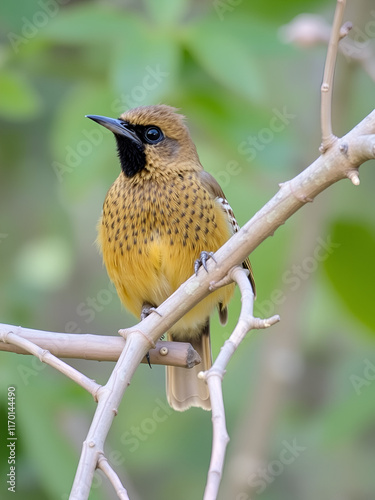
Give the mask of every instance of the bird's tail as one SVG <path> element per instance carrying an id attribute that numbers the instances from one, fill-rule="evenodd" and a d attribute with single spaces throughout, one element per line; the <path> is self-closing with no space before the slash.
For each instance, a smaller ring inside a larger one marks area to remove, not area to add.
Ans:
<path id="1" fill-rule="evenodd" d="M 178 367 L 167 366 L 166 377 L 166 388 L 168 403 L 175 410 L 180 411 L 184 411 L 193 406 L 201 408 L 205 410 L 211 410 L 211 406 L 208 387 L 205 381 L 198 378 L 198 373 L 209 369 L 212 365 L 212 361 L 209 326 L 209 321 L 203 328 L 201 334 L 195 340 L 187 339 L 178 339 L 181 341 L 190 342 L 201 358 L 202 362 L 190 369 Z"/>

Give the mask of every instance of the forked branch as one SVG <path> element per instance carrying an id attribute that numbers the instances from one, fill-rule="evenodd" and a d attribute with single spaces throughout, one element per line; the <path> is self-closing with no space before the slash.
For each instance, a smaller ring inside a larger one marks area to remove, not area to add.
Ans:
<path id="1" fill-rule="evenodd" d="M 21 354 L 34 354 L 21 343 L 12 341 L 17 338 L 7 335 L 9 333 L 16 333 L 18 337 L 29 341 L 59 358 L 73 358 L 102 361 L 117 361 L 124 347 L 125 342 L 123 338 L 115 336 L 84 334 L 72 334 L 35 330 L 12 325 L 0 324 L 0 351 L 6 351 Z M 155 347 L 149 351 L 151 365 L 167 365 L 187 368 L 191 368 L 201 362 L 199 355 L 189 343 L 164 341 L 156 343 Z M 141 363 L 148 363 L 145 357 Z"/>
<path id="2" fill-rule="evenodd" d="M 204 495 L 204 500 L 209 500 L 216 499 L 220 485 L 224 463 L 226 449 L 229 439 L 226 427 L 225 411 L 223 399 L 222 386 L 222 381 L 226 372 L 227 365 L 242 341 L 250 330 L 266 328 L 274 324 L 280 320 L 278 315 L 265 319 L 254 318 L 253 313 L 254 294 L 248 279 L 248 271 L 239 266 L 235 266 L 229 272 L 227 276 L 228 280 L 225 279 L 218 283 L 211 283 L 211 290 L 216 289 L 218 285 L 222 285 L 229 281 L 235 281 L 240 288 L 242 305 L 239 319 L 235 328 L 229 339 L 226 340 L 220 352 L 213 365 L 208 371 L 199 373 L 202 379 L 206 380 L 209 389 L 212 409 L 213 439 L 211 459 L 206 487 Z"/>
<path id="3" fill-rule="evenodd" d="M 53 367 L 74 381 L 92 394 L 95 400 L 97 400 L 98 391 L 100 390 L 101 386 L 94 381 L 90 379 L 80 372 L 66 363 L 62 361 L 47 350 L 40 347 L 29 340 L 22 337 L 11 331 L 0 331 L 0 342 L 6 344 L 8 343 L 20 348 L 39 358 L 39 360 Z"/>
<path id="4" fill-rule="evenodd" d="M 88 380 L 82 379 L 90 392 L 96 395 L 98 402 L 97 408 L 86 439 L 83 444 L 82 451 L 70 498 L 76 500 L 88 499 L 95 469 L 100 468 L 110 480 L 120 498 L 129 499 L 126 490 L 104 456 L 104 446 L 106 438 L 124 393 L 130 382 L 135 371 L 145 355 L 168 329 L 208 294 L 212 288 L 229 280 L 236 280 L 241 290 L 243 303 L 239 320 L 230 338 L 224 345 L 212 368 L 202 376 L 206 379 L 210 389 L 213 412 L 213 451 L 205 496 L 205 500 L 214 500 L 218 492 L 228 436 L 226 429 L 221 380 L 228 362 L 249 329 L 265 328 L 279 320 L 277 316 L 262 321 L 252 316 L 253 297 L 244 271 L 238 267 L 245 258 L 301 207 L 337 181 L 349 177 L 355 186 L 359 184 L 358 167 L 366 161 L 375 157 L 375 110 L 340 140 L 333 135 L 331 121 L 332 87 L 338 40 L 347 32 L 348 26 L 341 29 L 345 0 L 337 0 L 337 5 L 322 87 L 321 121 L 322 127 L 322 155 L 292 180 L 282 183 L 278 192 L 247 224 L 216 252 L 215 257 L 207 262 L 208 273 L 202 268 L 187 281 L 157 309 L 157 314 L 150 314 L 144 321 L 120 333 L 126 338 L 119 358 L 107 383 L 101 389 Z M 17 333 L 6 333 L 0 338 L 5 342 L 10 341 L 22 349 L 33 353 L 57 368 L 61 368 L 54 356 L 26 339 L 21 340 Z M 74 379 L 68 369 L 64 367 L 67 375 Z"/>
<path id="5" fill-rule="evenodd" d="M 333 81 L 339 41 L 348 34 L 352 26 L 350 22 L 342 26 L 343 17 L 345 8 L 346 0 L 337 0 L 336 8 L 334 18 L 333 25 L 329 42 L 325 66 L 323 80 L 321 87 L 321 122 L 322 140 L 320 148 L 321 153 L 324 153 L 337 139 L 332 130 L 332 101 Z"/>

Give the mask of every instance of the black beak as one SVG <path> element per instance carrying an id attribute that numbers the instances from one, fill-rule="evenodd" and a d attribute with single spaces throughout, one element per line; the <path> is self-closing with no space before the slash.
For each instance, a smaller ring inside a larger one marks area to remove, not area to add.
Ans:
<path id="1" fill-rule="evenodd" d="M 103 116 L 95 115 L 86 115 L 86 117 L 92 120 L 105 127 L 111 131 L 116 135 L 125 137 L 142 146 L 142 142 L 139 138 L 135 132 L 128 127 L 128 123 L 123 121 L 120 119 L 115 119 Z"/>

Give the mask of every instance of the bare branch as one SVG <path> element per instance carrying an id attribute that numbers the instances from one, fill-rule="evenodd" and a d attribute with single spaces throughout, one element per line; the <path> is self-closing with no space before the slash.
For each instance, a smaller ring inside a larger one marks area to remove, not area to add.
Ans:
<path id="1" fill-rule="evenodd" d="M 101 453 L 98 460 L 97 468 L 101 469 L 110 481 L 113 486 L 115 491 L 117 495 L 120 500 L 130 500 L 127 492 L 116 473 L 112 468 L 109 463 L 106 457 Z"/>
<path id="2" fill-rule="evenodd" d="M 218 356 L 210 370 L 200 373 L 201 378 L 205 379 L 209 388 L 212 410 L 213 434 L 213 440 L 211 458 L 206 488 L 204 496 L 204 500 L 212 500 L 216 499 L 220 484 L 224 462 L 226 447 L 229 441 L 229 437 L 226 429 L 225 414 L 222 390 L 222 381 L 226 371 L 226 367 L 239 345 L 249 331 L 253 329 L 259 329 L 268 327 L 274 324 L 280 320 L 279 316 L 274 316 L 267 320 L 263 320 L 253 317 L 253 310 L 254 294 L 247 276 L 249 275 L 242 267 L 236 266 L 228 272 L 228 279 L 237 283 L 240 289 L 242 303 L 241 310 L 238 322 L 233 332 L 228 340 L 227 339 Z"/>
<path id="3" fill-rule="evenodd" d="M 0 341 L 6 343 L 12 344 L 21 348 L 39 358 L 41 362 L 43 362 L 53 367 L 74 381 L 92 394 L 95 400 L 97 400 L 98 393 L 101 388 L 94 380 L 90 379 L 80 372 L 66 363 L 62 361 L 47 350 L 41 348 L 35 344 L 10 331 L 6 332 L 0 332 Z"/>
<path id="4" fill-rule="evenodd" d="M 324 72 L 323 81 L 321 88 L 321 119 L 322 141 L 320 148 L 320 150 L 323 154 L 338 138 L 332 133 L 332 121 L 331 117 L 333 80 L 339 40 L 349 32 L 351 26 L 347 22 L 342 28 L 342 23 L 346 2 L 346 0 L 337 0 L 336 8 L 328 49 Z"/>
<path id="5" fill-rule="evenodd" d="M 132 333 L 129 329 L 126 343 L 118 361 L 115 366 L 107 383 L 100 392 L 96 411 L 86 439 L 83 444 L 82 451 L 76 474 L 71 492 L 70 498 L 75 500 L 88 499 L 93 475 L 99 457 L 103 452 L 105 439 L 112 424 L 113 418 L 118 414 L 118 408 L 125 390 L 128 386 L 133 375 L 141 360 L 149 348 L 148 340 L 136 329 Z M 152 316 L 157 317 L 161 320 L 164 319 L 155 314 L 148 317 L 142 322 L 146 322 Z"/>
<path id="6" fill-rule="evenodd" d="M 30 329 L 4 324 L 0 324 L 0 333 L 17 332 L 17 335 L 32 342 L 41 348 L 47 350 L 52 354 L 60 358 L 74 358 L 90 360 L 107 361 L 117 361 L 123 349 L 125 343 L 124 339 L 118 336 L 95 335 L 89 334 L 72 334 L 42 331 Z M 157 342 L 155 348 L 149 351 L 151 364 L 156 365 L 167 365 L 190 368 L 201 362 L 198 354 L 189 343 L 161 341 L 163 342 Z M 0 341 L 0 351 L 6 351 L 21 354 L 32 354 L 27 350 L 12 343 L 5 343 Z M 145 357 L 141 363 L 148 363 Z"/>

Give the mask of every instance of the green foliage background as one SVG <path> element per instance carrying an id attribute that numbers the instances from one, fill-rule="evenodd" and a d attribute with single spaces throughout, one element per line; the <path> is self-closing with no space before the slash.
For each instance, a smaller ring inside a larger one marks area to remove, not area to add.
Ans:
<path id="1" fill-rule="evenodd" d="M 293 177 L 319 154 L 319 91 L 327 47 L 294 48 L 280 42 L 279 28 L 301 12 L 319 13 L 332 22 L 334 0 L 252 1 L 105 1 L 5 0 L 0 5 L 0 322 L 62 332 L 110 334 L 136 321 L 124 311 L 110 285 L 95 245 L 96 225 L 106 191 L 119 172 L 113 137 L 83 117 L 87 114 L 117 116 L 128 107 L 164 102 L 178 107 L 186 116 L 203 164 L 221 183 L 241 225 L 276 192 L 278 183 Z M 258 287 L 257 312 L 262 315 L 280 313 L 283 322 L 246 340 L 229 366 L 224 385 L 229 434 L 234 438 L 229 447 L 221 499 L 248 500 L 249 468 L 239 454 L 241 436 L 251 432 L 253 404 L 266 388 L 262 374 L 273 373 L 280 402 L 263 420 L 270 422 L 264 447 L 268 466 L 279 457 L 284 441 L 296 441 L 307 449 L 279 473 L 271 475 L 265 491 L 254 497 L 270 500 L 327 498 L 374 499 L 375 489 L 373 467 L 375 460 L 375 350 L 374 289 L 375 221 L 373 203 L 375 175 L 373 162 L 361 168 L 361 185 L 355 189 L 349 181 L 338 183 L 297 214 L 251 256 Z M 0 353 L 1 424 L 0 475 L 0 498 L 67 499 L 82 443 L 95 408 L 90 396 L 61 375 L 33 358 Z M 201 499 L 208 467 L 211 441 L 210 414 L 193 409 L 183 414 L 171 412 L 166 405 L 163 368 L 141 366 L 126 394 L 108 439 L 107 451 L 133 499 Z M 334 129 L 339 135 L 346 132 L 373 109 L 374 83 L 360 66 L 340 56 L 336 76 Z M 6 387 L 17 387 L 17 494 L 12 496 L 7 492 Z M 347 16 L 354 22 L 353 39 L 373 47 L 375 14 L 370 1 L 349 2 Z M 72 365 L 104 384 L 114 364 L 72 360 Z M 234 325 L 239 308 L 239 296 L 230 307 L 230 324 L 223 328 L 213 319 L 213 347 L 215 354 Z M 90 499 L 116 498 L 107 483 L 98 474 Z M 240 493 L 228 489 L 234 468 L 245 486 Z M 265 355 L 278 342 L 280 357 Z M 327 254 L 321 242 L 334 242 Z M 289 118 L 275 122 L 275 117 L 286 113 Z M 249 415 L 248 431 L 243 417 Z"/>

